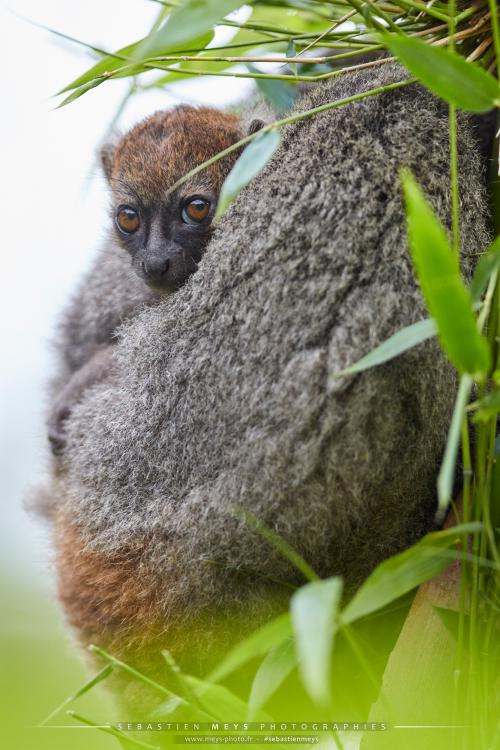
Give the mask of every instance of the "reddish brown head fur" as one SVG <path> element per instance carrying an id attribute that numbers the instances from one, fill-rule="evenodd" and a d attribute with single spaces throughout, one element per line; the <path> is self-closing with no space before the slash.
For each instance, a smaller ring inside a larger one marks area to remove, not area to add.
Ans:
<path id="1" fill-rule="evenodd" d="M 118 142 L 117 146 L 111 151 L 106 150 L 102 156 L 106 173 L 114 191 L 118 192 L 124 184 L 138 195 L 148 205 L 162 202 L 168 189 L 188 171 L 239 140 L 243 135 L 238 117 L 211 108 L 180 106 L 174 109 L 155 113 L 138 124 Z M 209 188 L 218 193 L 223 182 L 238 154 L 232 154 L 203 171 L 194 181 L 184 187 L 193 194 L 198 186 Z"/>

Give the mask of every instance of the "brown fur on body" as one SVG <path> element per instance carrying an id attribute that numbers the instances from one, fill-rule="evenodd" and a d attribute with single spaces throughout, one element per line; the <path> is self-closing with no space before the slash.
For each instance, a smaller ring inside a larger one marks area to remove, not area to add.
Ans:
<path id="1" fill-rule="evenodd" d="M 59 572 L 58 589 L 59 598 L 65 609 L 68 622 L 76 632 L 82 645 L 96 644 L 133 666 L 139 666 L 151 676 L 161 678 L 162 661 L 160 654 L 164 625 L 158 617 L 159 607 L 158 597 L 159 593 L 156 583 L 142 566 L 140 549 L 123 549 L 113 555 L 105 555 L 88 549 L 77 526 L 62 513 L 56 512 L 54 519 L 54 533 L 57 568 Z M 114 674 L 114 689 L 122 695 L 122 705 L 127 707 L 129 719 L 136 715 L 130 711 L 139 711 L 138 719 L 143 706 L 150 710 L 159 700 L 154 691 L 143 692 L 138 696 L 132 683 L 122 674 Z M 88 657 L 94 662 L 101 666 L 99 657 Z"/>
<path id="2" fill-rule="evenodd" d="M 181 572 L 173 563 L 171 571 L 165 571 L 162 583 L 148 568 L 146 551 L 155 543 L 154 538 L 136 540 L 134 546 L 125 546 L 109 555 L 89 548 L 82 530 L 62 511 L 55 511 L 53 528 L 59 599 L 65 610 L 67 621 L 84 647 L 95 644 L 163 685 L 168 685 L 169 679 L 161 649 L 172 650 L 187 672 L 203 675 L 225 655 L 228 643 L 245 633 L 249 633 L 280 609 L 285 609 L 290 591 L 286 586 L 276 587 L 276 582 L 262 581 L 245 603 L 246 609 L 228 619 L 225 612 L 206 607 L 188 616 L 178 608 L 177 591 Z M 161 702 L 162 696 L 156 690 L 146 688 L 118 670 L 109 684 L 120 697 L 120 706 L 127 711 L 127 720 L 142 720 Z M 241 587 L 245 588 L 245 574 L 233 572 L 227 579 L 241 580 Z M 99 656 L 90 657 L 94 668 L 101 668 L 104 664 Z M 247 617 L 250 600 L 254 601 L 254 618 Z M 243 678 L 240 670 L 238 687 L 243 689 Z M 174 560 L 177 551 L 172 544 L 171 553 Z"/>

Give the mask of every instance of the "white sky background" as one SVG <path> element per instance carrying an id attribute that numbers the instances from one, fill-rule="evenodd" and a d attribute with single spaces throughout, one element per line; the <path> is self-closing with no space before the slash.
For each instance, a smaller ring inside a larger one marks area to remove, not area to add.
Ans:
<path id="1" fill-rule="evenodd" d="M 21 504 L 24 488 L 40 476 L 45 446 L 43 415 L 44 386 L 50 373 L 51 361 L 49 342 L 59 311 L 105 236 L 107 228 L 107 194 L 95 163 L 95 150 L 129 83 L 125 81 L 106 83 L 59 111 L 50 96 L 93 63 L 83 48 L 73 46 L 17 18 L 11 11 L 107 49 L 117 49 L 147 33 L 160 7 L 149 0 L 87 0 L 78 3 L 65 0 L 12 0 L 0 8 L 0 47 L 2 84 L 0 89 L 1 199 L 1 226 L 0 325 L 2 330 L 0 484 L 0 564 L 3 570 L 31 580 L 45 579 L 47 567 L 46 531 L 23 511 Z M 125 129 L 154 110 L 184 101 L 222 105 L 246 95 L 252 83 L 239 79 L 215 79 L 180 82 L 175 89 L 176 99 L 159 90 L 136 96 L 129 104 L 119 124 Z M 94 177 L 88 180 L 92 166 Z"/>

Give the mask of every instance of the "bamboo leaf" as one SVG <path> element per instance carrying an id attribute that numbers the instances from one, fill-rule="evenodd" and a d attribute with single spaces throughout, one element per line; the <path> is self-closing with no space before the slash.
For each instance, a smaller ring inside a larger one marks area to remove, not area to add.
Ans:
<path id="1" fill-rule="evenodd" d="M 277 113 L 283 114 L 291 110 L 295 102 L 298 90 L 293 83 L 288 83 L 277 80 L 269 80 L 258 78 L 254 81 L 264 97 L 272 106 Z M 259 74 L 262 72 L 253 63 L 247 63 L 246 66 L 250 73 Z"/>
<path id="2" fill-rule="evenodd" d="M 254 678 L 249 699 L 249 720 L 253 720 L 258 712 L 265 704 L 291 672 L 297 663 L 297 659 L 294 646 L 293 639 L 286 639 L 269 651 L 260 666 Z"/>
<path id="3" fill-rule="evenodd" d="M 142 39 L 137 42 L 126 46 L 120 49 L 114 54 L 107 55 L 88 70 L 58 92 L 58 95 L 80 87 L 104 74 L 115 70 L 123 66 L 130 58 L 133 53 L 137 48 L 139 44 L 143 43 L 144 39 Z"/>
<path id="4" fill-rule="evenodd" d="M 296 45 L 293 39 L 290 39 L 288 43 L 286 53 L 286 57 L 293 58 L 297 57 L 297 52 Z M 289 67 L 292 73 L 296 76 L 298 72 L 298 63 L 289 63 Z"/>
<path id="5" fill-rule="evenodd" d="M 109 664 L 104 667 L 95 675 L 69 696 L 55 709 L 40 723 L 40 727 L 44 726 L 64 708 L 72 702 L 76 700 L 109 676 L 113 670 L 113 666 Z"/>
<path id="6" fill-rule="evenodd" d="M 103 649 L 94 644 L 90 644 L 87 649 L 97 655 L 109 663 L 127 673 L 133 678 L 139 681 L 168 698 L 180 698 L 176 695 L 170 690 L 145 674 L 136 669 L 129 664 L 113 656 Z"/>
<path id="7" fill-rule="evenodd" d="M 72 43 L 83 47 L 88 50 L 94 55 L 98 55 L 104 58 L 87 72 L 78 78 L 72 83 L 57 92 L 56 95 L 61 95 L 69 90 L 78 88 L 93 80 L 99 75 L 103 74 L 110 70 L 115 69 L 111 66 L 120 67 L 126 61 L 125 52 L 136 45 L 130 45 L 115 53 L 110 53 L 103 49 L 82 40 L 59 31 L 51 27 L 30 21 L 36 26 L 43 29 L 53 35 Z"/>
<path id="8" fill-rule="evenodd" d="M 408 69 L 422 83 L 434 93 L 449 103 L 467 111 L 480 113 L 488 111 L 500 105 L 500 94 L 499 85 L 494 77 L 476 64 L 469 62 L 453 51 L 433 46 L 420 39 L 399 34 L 381 33 L 381 40 L 389 49 Z"/>
<path id="9" fill-rule="evenodd" d="M 105 79 L 103 78 L 97 80 L 93 80 L 74 90 L 58 105 L 56 109 L 58 109 L 74 101 L 80 97 L 85 93 L 90 90 L 98 86 L 103 83 Z"/>
<path id="10" fill-rule="evenodd" d="M 368 577 L 339 616 L 342 623 L 350 624 L 380 609 L 392 601 L 412 590 L 425 581 L 440 573 L 450 565 L 451 561 L 450 557 L 441 555 L 442 549 L 454 547 L 460 535 L 476 532 L 481 529 L 481 524 L 469 523 L 446 530 L 432 533 L 412 547 L 382 562 Z"/>
<path id="11" fill-rule="evenodd" d="M 239 193 L 264 167 L 269 161 L 280 144 L 280 134 L 276 131 L 268 131 L 255 139 L 243 152 L 236 162 L 233 168 L 227 177 L 222 187 L 217 210 L 216 218 L 220 217 Z"/>
<path id="12" fill-rule="evenodd" d="M 488 421 L 500 413 L 500 390 L 499 390 L 486 394 L 479 402 L 477 410 L 474 415 L 473 420 L 476 423 L 484 422 Z"/>
<path id="13" fill-rule="evenodd" d="M 474 563 L 480 571 L 485 571 L 494 570 L 500 573 L 500 564 L 485 557 L 482 557 L 477 554 L 457 550 L 441 549 L 439 554 L 446 557 L 451 560 L 457 560 L 472 563 Z"/>
<path id="14" fill-rule="evenodd" d="M 248 710 L 247 703 L 233 693 L 226 687 L 203 680 L 190 675 L 185 675 L 184 678 L 189 685 L 193 693 L 207 713 L 212 715 L 223 721 L 242 721 L 246 718 Z M 265 719 L 262 715 L 257 718 Z"/>
<path id="15" fill-rule="evenodd" d="M 177 711 L 186 709 L 186 701 L 179 697 L 175 697 L 162 702 L 156 707 L 152 714 L 153 718 L 164 720 L 175 715 Z M 192 710 L 192 715 L 199 719 L 199 714 L 195 706 Z M 202 714 L 207 714 L 204 710 Z"/>
<path id="16" fill-rule="evenodd" d="M 146 38 L 137 51 L 137 56 L 143 58 L 164 54 L 166 50 L 171 50 L 191 42 L 196 38 L 210 30 L 229 13 L 241 7 L 244 3 L 240 0 L 187 0 L 180 5 L 174 8 L 165 23 L 154 33 Z"/>
<path id="17" fill-rule="evenodd" d="M 139 51 L 148 38 L 148 36 L 140 40 L 120 49 L 114 53 L 107 55 L 101 60 L 57 93 L 61 94 L 80 87 L 100 77 L 113 72 L 123 67 L 127 70 L 126 75 L 134 75 L 154 67 L 154 60 L 148 66 L 144 65 L 145 59 L 137 56 Z M 204 49 L 213 40 L 213 32 L 209 32 L 191 41 L 190 49 L 183 49 L 179 47 L 165 48 L 160 54 L 184 54 L 196 52 Z M 87 47 L 83 42 L 75 40 Z"/>
<path id="18" fill-rule="evenodd" d="M 307 584 L 293 594 L 291 601 L 291 612 L 299 661 L 299 667 L 305 687 L 313 700 L 324 705 L 329 704 L 330 692 L 330 664 L 337 624 L 337 614 L 341 597 L 343 584 L 340 576 Z"/>
<path id="19" fill-rule="evenodd" d="M 173 713 L 185 702 L 189 705 L 193 715 L 197 715 L 201 718 L 214 718 L 205 709 L 192 689 L 188 680 L 188 676 L 184 674 L 170 652 L 165 649 L 162 652 L 166 665 L 169 677 L 173 682 L 177 693 L 183 698 L 170 699 L 162 704 L 159 709 L 165 716 Z"/>
<path id="20" fill-rule="evenodd" d="M 291 636 L 292 632 L 291 622 L 289 613 L 285 613 L 267 623 L 244 640 L 237 644 L 209 676 L 208 681 L 217 682 L 254 658 L 261 657 L 273 648 Z"/>
<path id="21" fill-rule="evenodd" d="M 457 611 L 449 608 L 433 605 L 433 610 L 439 617 L 449 634 L 457 641 L 459 637 L 459 627 L 460 613 Z M 470 617 L 465 611 L 462 615 L 466 624 L 464 630 L 464 634 L 466 641 L 465 647 L 468 648 L 468 637 L 470 626 Z"/>
<path id="22" fill-rule="evenodd" d="M 500 235 L 494 241 L 487 250 L 481 257 L 475 269 L 469 289 L 474 303 L 479 302 L 491 276 L 496 271 L 500 270 Z"/>
<path id="23" fill-rule="evenodd" d="M 408 350 L 435 336 L 437 333 L 436 325 L 433 319 L 425 319 L 402 329 L 393 335 L 365 356 L 352 365 L 339 372 L 334 374 L 333 378 L 354 374 L 379 365 L 391 360 Z"/>
<path id="24" fill-rule="evenodd" d="M 406 201 L 409 244 L 414 265 L 427 306 L 437 325 L 441 345 L 449 358 L 459 370 L 478 376 L 487 374 L 491 360 L 488 343 L 478 330 L 471 297 L 461 278 L 458 260 L 449 243 L 445 230 L 431 208 L 410 172 L 406 171 L 403 174 L 403 185 Z"/>
<path id="25" fill-rule="evenodd" d="M 465 409 L 469 400 L 472 384 L 471 376 L 463 375 L 460 382 L 448 435 L 447 442 L 443 459 L 438 478 L 438 508 L 436 520 L 439 522 L 443 520 L 447 509 L 452 499 L 453 490 L 456 470 L 456 461 L 461 433 L 462 422 L 465 414 Z"/>
<path id="26" fill-rule="evenodd" d="M 260 519 L 251 513 L 235 507 L 233 510 L 234 517 L 240 518 L 251 528 L 255 531 L 272 546 L 299 571 L 303 574 L 304 578 L 310 581 L 319 580 L 319 576 L 316 573 L 300 554 L 281 536 L 273 530 L 264 525 Z"/>

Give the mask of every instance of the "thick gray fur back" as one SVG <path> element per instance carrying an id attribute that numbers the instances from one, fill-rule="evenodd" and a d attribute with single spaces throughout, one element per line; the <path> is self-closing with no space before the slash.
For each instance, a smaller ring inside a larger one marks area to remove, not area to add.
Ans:
<path id="1" fill-rule="evenodd" d="M 87 535 L 89 546 L 105 550 L 142 546 L 144 566 L 163 585 L 175 589 L 181 607 L 188 611 L 258 597 L 259 583 L 253 575 L 233 577 L 233 570 L 253 571 L 272 578 L 296 578 L 288 563 L 232 512 L 235 507 L 249 511 L 282 536 L 322 575 L 342 573 L 351 585 L 385 557 L 412 543 L 434 524 L 435 483 L 455 397 L 456 376 L 435 342 L 428 342 L 392 362 L 358 376 L 335 379 L 335 373 L 358 359 L 399 329 L 427 315 L 409 258 L 399 176 L 401 166 L 409 166 L 443 220 L 449 225 L 450 207 L 447 107 L 416 84 L 322 114 L 284 129 L 282 146 L 266 169 L 238 198 L 222 221 L 197 272 L 181 291 L 145 311 L 123 329 L 117 353 L 116 381 L 94 388 L 71 417 L 63 505 Z M 465 271 L 488 240 L 483 168 L 469 119 L 461 117 L 459 139 L 462 253 Z M 403 68 L 390 64 L 323 83 L 299 105 L 303 110 L 407 77 Z"/>

